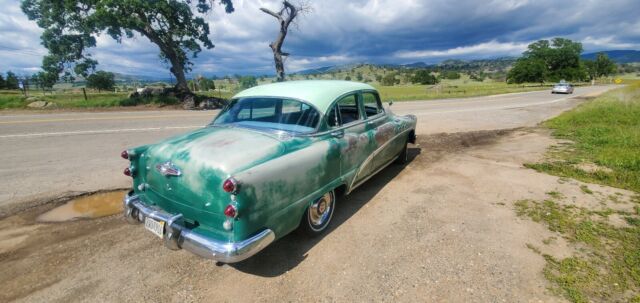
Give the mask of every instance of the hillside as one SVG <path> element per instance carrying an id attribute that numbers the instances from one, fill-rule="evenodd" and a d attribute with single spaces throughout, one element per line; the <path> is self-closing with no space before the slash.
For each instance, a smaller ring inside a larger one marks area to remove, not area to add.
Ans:
<path id="1" fill-rule="evenodd" d="M 636 50 L 611 50 L 609 51 L 603 51 L 607 56 L 618 64 L 640 62 L 640 51 Z M 581 58 L 587 60 L 594 60 L 599 52 L 595 52 L 593 53 L 588 53 L 581 55 Z"/>

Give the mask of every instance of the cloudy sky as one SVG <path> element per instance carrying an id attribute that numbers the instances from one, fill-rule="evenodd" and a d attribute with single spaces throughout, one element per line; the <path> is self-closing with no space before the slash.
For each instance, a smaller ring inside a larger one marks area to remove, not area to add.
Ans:
<path id="1" fill-rule="evenodd" d="M 640 49 L 640 1 L 635 0 L 419 0 L 311 0 L 312 11 L 299 20 L 298 27 L 291 31 L 285 42 L 284 50 L 292 54 L 286 61 L 287 70 L 292 71 L 338 64 L 359 63 L 410 63 L 419 61 L 434 63 L 450 58 L 465 59 L 490 58 L 519 55 L 530 42 L 559 36 L 581 41 L 586 52 L 616 49 Z M 260 7 L 277 9 L 281 2 L 274 0 L 234 0 L 235 12 L 227 15 L 220 6 L 206 16 L 211 26 L 211 39 L 217 47 L 202 52 L 196 60 L 192 74 L 273 74 L 273 64 L 269 44 L 277 33 L 278 25 L 274 18 L 261 12 Z M 39 70 L 42 56 L 46 51 L 40 44 L 40 29 L 21 12 L 18 0 L 0 0 L 0 73 L 10 69 L 21 74 L 30 74 Z M 98 37 L 98 46 L 90 51 L 100 63 L 99 69 L 129 74 L 169 77 L 168 66 L 159 59 L 157 48 L 143 37 L 125 40 L 120 44 L 103 35 Z"/>

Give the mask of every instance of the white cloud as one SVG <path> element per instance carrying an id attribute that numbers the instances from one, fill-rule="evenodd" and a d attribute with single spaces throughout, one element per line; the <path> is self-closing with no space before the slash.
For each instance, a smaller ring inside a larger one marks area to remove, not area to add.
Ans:
<path id="1" fill-rule="evenodd" d="M 464 46 L 443 50 L 427 50 L 399 51 L 395 53 L 395 57 L 403 59 L 415 59 L 441 57 L 453 57 L 468 56 L 472 55 L 477 56 L 504 56 L 509 55 L 511 56 L 520 54 L 526 49 L 529 42 L 514 43 L 512 42 L 500 42 L 494 40 L 469 46 Z"/>

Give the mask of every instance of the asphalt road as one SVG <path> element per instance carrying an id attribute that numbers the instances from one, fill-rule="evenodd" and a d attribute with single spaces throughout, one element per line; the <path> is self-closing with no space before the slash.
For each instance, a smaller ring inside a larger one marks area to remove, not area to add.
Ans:
<path id="1" fill-rule="evenodd" d="M 75 193 L 105 189 L 124 188 L 130 185 L 130 180 L 121 173 L 127 162 L 119 157 L 120 151 L 129 147 L 156 142 L 171 136 L 204 126 L 213 119 L 217 111 L 164 111 L 103 112 L 0 113 L 0 208 L 38 200 L 44 200 Z M 396 114 L 413 114 L 418 116 L 418 135 L 442 132 L 500 129 L 531 126 L 574 106 L 583 99 L 575 97 L 592 95 L 608 90 L 610 86 L 578 87 L 573 95 L 552 95 L 547 91 L 520 93 L 472 98 L 406 102 L 397 102 L 390 107 Z"/>

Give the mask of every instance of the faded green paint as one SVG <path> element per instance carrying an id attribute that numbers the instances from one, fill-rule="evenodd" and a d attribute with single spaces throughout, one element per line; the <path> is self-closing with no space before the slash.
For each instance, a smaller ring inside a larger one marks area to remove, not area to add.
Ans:
<path id="1" fill-rule="evenodd" d="M 267 96 L 290 98 L 306 101 L 312 104 L 324 115 L 335 100 L 342 95 L 351 92 L 361 90 L 375 90 L 375 88 L 367 84 L 355 82 L 334 80 L 304 80 L 300 81 L 293 81 L 281 82 L 257 86 L 240 92 L 232 98 Z"/>
<path id="2" fill-rule="evenodd" d="M 157 144 L 140 147 L 130 150 L 132 167 L 135 173 L 133 184 L 135 193 L 146 203 L 156 205 L 170 213 L 183 213 L 187 226 L 206 235 L 220 240 L 241 241 L 265 228 L 273 229 L 278 239 L 298 227 L 305 210 L 313 201 L 327 192 L 343 185 L 347 191 L 393 159 L 402 149 L 416 123 L 415 116 L 396 116 L 391 113 L 386 113 L 365 121 L 331 129 L 326 124 L 325 118 L 321 119 L 320 131 L 316 134 L 293 136 L 234 127 L 211 126 L 168 139 Z M 270 85 L 241 92 L 236 96 L 274 96 L 314 100 L 318 98 L 334 98 L 329 100 L 309 101 L 324 113 L 338 97 L 350 91 L 374 90 L 368 85 L 342 81 L 301 81 Z M 234 223 L 232 231 L 226 231 L 221 227 L 226 219 L 222 211 L 230 203 L 235 203 L 239 214 Z M 163 176 L 154 168 L 168 160 L 182 171 L 182 176 Z M 238 180 L 240 189 L 235 201 L 222 188 L 222 182 L 231 176 Z M 344 137 L 338 137 L 331 133 L 336 130 L 344 130 Z M 137 188 L 141 184 L 148 184 L 144 190 Z M 321 90 L 326 85 L 327 93 Z"/>

